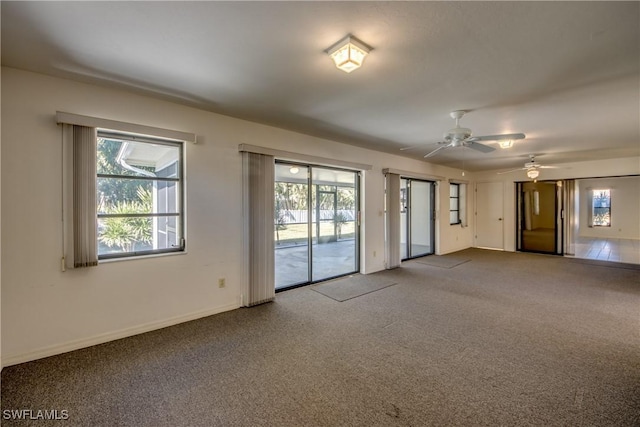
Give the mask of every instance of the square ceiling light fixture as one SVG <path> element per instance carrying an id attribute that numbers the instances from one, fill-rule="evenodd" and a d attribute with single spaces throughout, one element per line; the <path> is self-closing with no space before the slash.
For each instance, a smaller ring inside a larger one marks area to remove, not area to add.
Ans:
<path id="1" fill-rule="evenodd" d="M 350 73 L 361 66 L 365 57 L 372 49 L 372 48 L 350 34 L 329 48 L 326 52 L 332 59 L 337 67 L 343 71 Z"/>

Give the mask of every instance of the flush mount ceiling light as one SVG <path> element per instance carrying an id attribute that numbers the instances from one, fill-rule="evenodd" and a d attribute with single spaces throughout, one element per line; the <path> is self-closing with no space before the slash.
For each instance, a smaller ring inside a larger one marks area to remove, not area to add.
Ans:
<path id="1" fill-rule="evenodd" d="M 513 140 L 503 140 L 499 141 L 499 144 L 502 149 L 506 149 L 512 147 L 513 145 Z"/>
<path id="2" fill-rule="evenodd" d="M 539 175 L 539 171 L 535 169 L 530 169 L 532 170 L 527 171 L 527 176 L 532 179 L 536 179 Z"/>
<path id="3" fill-rule="evenodd" d="M 365 57 L 372 49 L 371 47 L 351 35 L 347 35 L 347 36 L 329 48 L 326 52 L 332 59 L 337 67 L 343 71 L 350 73 L 361 66 Z"/>

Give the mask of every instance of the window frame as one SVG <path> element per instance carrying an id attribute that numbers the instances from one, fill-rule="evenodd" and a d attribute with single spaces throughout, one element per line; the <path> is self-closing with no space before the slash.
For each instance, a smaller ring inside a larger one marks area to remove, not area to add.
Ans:
<path id="1" fill-rule="evenodd" d="M 449 208 L 449 213 L 450 213 L 449 217 L 450 225 L 458 225 L 462 224 L 462 219 L 460 213 L 461 213 L 460 196 L 460 192 L 461 184 L 457 183 L 449 182 L 449 201 L 450 199 Z M 451 202 L 452 198 L 456 200 L 457 209 L 451 209 Z M 451 222 L 451 213 L 456 211 L 456 215 L 457 221 L 455 222 Z M 457 195 L 452 197 L 452 191 L 453 187 L 457 189 Z"/>
<path id="2" fill-rule="evenodd" d="M 591 227 L 611 227 L 612 217 L 612 213 L 611 188 L 605 188 L 603 189 L 596 189 L 592 190 L 591 203 L 590 210 L 591 208 Z M 604 208 L 608 209 L 609 220 L 607 224 L 596 224 L 596 215 L 595 208 Z M 596 194 L 600 192 L 607 192 L 608 198 L 608 206 L 596 206 Z"/>
<path id="3" fill-rule="evenodd" d="M 101 128 L 97 128 L 97 137 L 96 144 L 102 139 L 120 140 L 124 142 L 130 142 L 177 147 L 178 153 L 177 177 L 152 177 L 137 175 L 107 174 L 101 173 L 96 169 L 96 191 L 98 187 L 98 179 L 125 179 L 156 182 L 176 182 L 178 191 L 177 213 L 158 213 L 108 214 L 97 212 L 96 221 L 96 228 L 98 228 L 100 220 L 104 218 L 151 218 L 172 217 L 176 218 L 176 233 L 179 237 L 177 245 L 167 248 L 103 254 L 98 253 L 98 262 L 114 260 L 131 259 L 148 256 L 185 252 L 186 248 L 185 227 L 186 220 L 185 213 L 185 196 L 186 190 L 185 179 L 185 165 L 184 158 L 185 142 L 156 136 L 149 136 Z M 96 199 L 96 207 L 100 201 Z M 96 156 L 96 165 L 99 160 Z M 100 236 L 98 232 L 98 245 Z"/>

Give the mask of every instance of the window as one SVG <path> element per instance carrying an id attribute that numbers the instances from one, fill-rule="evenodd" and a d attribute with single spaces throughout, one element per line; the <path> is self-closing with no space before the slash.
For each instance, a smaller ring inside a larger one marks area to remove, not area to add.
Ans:
<path id="1" fill-rule="evenodd" d="M 452 225 L 461 223 L 460 208 L 460 184 L 454 183 L 450 183 L 450 224 Z"/>
<path id="2" fill-rule="evenodd" d="M 592 225 L 600 227 L 611 227 L 611 206 L 610 189 L 603 189 L 601 190 L 593 190 L 592 205 Z"/>
<path id="3" fill-rule="evenodd" d="M 102 259 L 178 251 L 184 250 L 183 226 L 183 180 L 182 143 L 160 139 L 115 133 L 98 130 L 97 149 L 97 204 L 98 258 Z"/>

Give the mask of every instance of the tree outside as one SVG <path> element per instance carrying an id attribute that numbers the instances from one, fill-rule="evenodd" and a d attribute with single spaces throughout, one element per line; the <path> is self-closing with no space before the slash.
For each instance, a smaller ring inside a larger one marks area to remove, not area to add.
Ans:
<path id="1" fill-rule="evenodd" d="M 103 177 L 97 179 L 97 187 L 98 213 L 103 214 L 115 214 L 119 215 L 146 214 L 153 212 L 153 182 L 146 180 L 135 180 L 136 173 L 124 168 L 117 163 L 116 159 L 123 141 L 99 138 L 97 149 L 97 174 L 131 176 L 133 179 Z M 104 217 L 99 220 L 98 241 L 116 252 L 130 252 L 142 249 L 147 249 L 152 242 L 152 219 L 148 217 Z"/>

